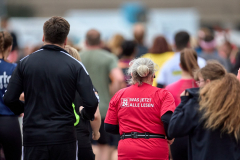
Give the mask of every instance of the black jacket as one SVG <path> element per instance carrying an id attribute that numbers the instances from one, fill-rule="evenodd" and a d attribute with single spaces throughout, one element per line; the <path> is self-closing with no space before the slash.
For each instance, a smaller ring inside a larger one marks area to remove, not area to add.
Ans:
<path id="1" fill-rule="evenodd" d="M 23 125 L 23 142 L 24 146 L 32 146 L 68 143 L 76 141 L 76 135 L 74 126 L 74 122 L 76 121 L 73 110 L 72 103 L 74 101 L 76 90 L 82 98 L 84 108 L 81 115 L 86 119 L 92 119 L 97 108 L 98 104 L 98 100 L 95 94 L 91 80 L 84 66 L 79 61 L 72 57 L 63 49 L 54 45 L 45 45 L 39 50 L 20 60 L 11 78 L 6 92 L 4 96 L 4 102 L 16 115 L 24 112 Z M 19 96 L 23 91 L 25 95 L 25 104 L 19 100 Z"/>
<path id="2" fill-rule="evenodd" d="M 188 159 L 191 160 L 240 160 L 240 142 L 237 143 L 233 135 L 229 135 L 225 133 L 221 133 L 221 127 L 213 131 L 208 129 L 204 128 L 205 121 L 201 120 L 202 113 L 199 112 L 199 101 L 198 103 L 199 95 L 199 88 L 193 88 L 191 89 L 187 89 L 190 95 L 188 96 L 181 97 L 181 102 L 179 106 L 175 110 L 170 121 L 168 132 L 169 136 L 173 138 L 174 137 L 181 137 L 189 135 L 189 150 L 188 155 L 189 155 Z"/>

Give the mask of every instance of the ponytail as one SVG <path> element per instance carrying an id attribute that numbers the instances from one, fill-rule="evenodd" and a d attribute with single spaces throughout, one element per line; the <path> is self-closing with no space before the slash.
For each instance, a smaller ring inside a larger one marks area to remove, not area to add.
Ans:
<path id="1" fill-rule="evenodd" d="M 200 68 L 199 67 L 197 60 L 197 53 L 192 49 L 184 49 L 181 53 L 180 60 L 181 66 L 183 70 L 187 72 L 193 77 L 194 77 L 194 71 Z"/>
<path id="2" fill-rule="evenodd" d="M 0 31 L 0 55 L 1 53 L 3 58 L 6 62 L 7 60 L 7 55 L 4 55 L 4 53 L 8 48 L 9 47 L 13 44 L 13 39 L 10 33 L 2 31 L 1 33 Z"/>
<path id="3" fill-rule="evenodd" d="M 0 32 L 0 53 L 2 53 L 3 55 L 4 49 L 4 32 L 2 32 L 4 31 Z"/>

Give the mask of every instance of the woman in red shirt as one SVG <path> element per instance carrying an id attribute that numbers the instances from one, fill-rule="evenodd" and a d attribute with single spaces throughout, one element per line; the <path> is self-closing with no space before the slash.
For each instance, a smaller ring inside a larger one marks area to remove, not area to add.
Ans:
<path id="1" fill-rule="evenodd" d="M 167 133 L 168 123 L 175 108 L 174 99 L 169 91 L 151 86 L 152 85 L 155 72 L 155 65 L 152 60 L 145 58 L 139 58 L 130 62 L 130 67 L 127 73 L 131 74 L 132 78 L 129 82 L 133 85 L 119 91 L 114 95 L 109 104 L 109 108 L 105 120 L 105 130 L 110 133 L 122 135 L 118 147 L 118 160 L 168 160 L 168 141 L 170 144 L 173 142 L 166 139 Z"/>

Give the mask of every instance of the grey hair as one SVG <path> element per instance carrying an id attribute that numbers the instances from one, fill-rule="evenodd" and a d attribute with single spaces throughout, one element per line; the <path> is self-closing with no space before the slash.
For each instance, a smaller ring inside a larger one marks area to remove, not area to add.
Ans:
<path id="1" fill-rule="evenodd" d="M 128 70 L 128 74 L 131 75 L 131 79 L 129 80 L 129 84 L 134 84 L 138 83 L 138 85 L 142 85 L 143 79 L 149 76 L 153 76 L 153 75 L 156 71 L 156 67 L 154 62 L 151 59 L 147 58 L 140 58 L 132 60 L 129 64 L 130 66 Z"/>

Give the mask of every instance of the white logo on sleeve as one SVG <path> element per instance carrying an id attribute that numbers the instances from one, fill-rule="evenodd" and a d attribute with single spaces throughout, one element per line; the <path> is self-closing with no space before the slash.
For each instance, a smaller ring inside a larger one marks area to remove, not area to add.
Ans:
<path id="1" fill-rule="evenodd" d="M 128 103 L 129 99 L 127 98 L 121 98 L 121 107 L 129 107 L 129 101 Z"/>
<path id="2" fill-rule="evenodd" d="M 2 87 L 7 88 L 9 81 L 11 77 L 11 75 L 7 75 L 6 72 L 3 72 L 2 76 L 1 74 L 0 77 L 0 89 L 2 89 L 4 88 Z"/>

